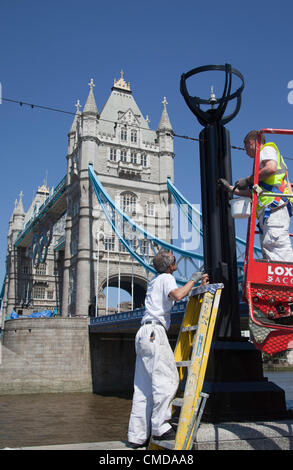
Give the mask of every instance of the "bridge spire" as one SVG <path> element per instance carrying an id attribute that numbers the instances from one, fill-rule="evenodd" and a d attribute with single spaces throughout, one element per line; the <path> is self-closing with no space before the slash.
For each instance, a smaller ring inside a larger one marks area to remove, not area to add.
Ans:
<path id="1" fill-rule="evenodd" d="M 92 77 L 91 79 L 88 85 L 89 85 L 90 89 L 88 97 L 85 105 L 84 108 L 83 114 L 92 114 L 96 115 L 98 114 L 98 110 L 95 99 L 93 91 L 93 89 L 95 86 L 93 79 Z"/>
<path id="2" fill-rule="evenodd" d="M 167 110 L 167 106 L 166 106 L 168 103 L 166 99 L 166 97 L 165 96 L 162 102 L 163 105 L 163 109 L 160 122 L 157 130 L 159 131 L 163 131 L 167 130 L 171 131 L 173 130 L 170 121 Z"/>
<path id="3" fill-rule="evenodd" d="M 81 115 L 80 109 L 82 108 L 81 103 L 80 105 L 80 100 L 78 99 L 76 104 L 75 105 L 76 109 L 76 113 L 70 130 L 68 134 L 75 133 L 77 128 L 77 124 L 78 120 Z"/>
<path id="4" fill-rule="evenodd" d="M 19 201 L 16 200 L 15 202 L 14 215 L 17 215 L 24 216 L 25 214 L 23 207 L 22 199 L 23 195 L 23 194 L 22 190 L 19 195 Z"/>
<path id="5" fill-rule="evenodd" d="M 14 209 L 11 216 L 10 223 L 10 234 L 12 230 L 13 232 L 14 230 L 14 236 L 16 235 L 15 234 L 22 230 L 23 226 L 23 222 L 25 217 L 25 214 L 22 201 L 23 193 L 21 190 L 18 201 L 16 198 L 15 202 Z"/>

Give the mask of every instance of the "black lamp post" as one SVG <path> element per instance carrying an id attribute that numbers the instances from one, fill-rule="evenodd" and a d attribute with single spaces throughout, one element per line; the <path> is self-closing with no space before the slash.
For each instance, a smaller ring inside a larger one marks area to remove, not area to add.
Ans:
<path id="1" fill-rule="evenodd" d="M 204 259 L 211 283 L 223 282 L 224 286 L 206 375 L 205 390 L 209 395 L 203 419 L 212 421 L 272 419 L 286 416 L 286 407 L 284 391 L 263 377 L 261 353 L 245 338 L 241 337 L 235 232 L 234 221 L 230 213 L 229 196 L 218 183 L 219 178 L 223 178 L 232 183 L 230 140 L 229 132 L 224 126 L 238 114 L 241 104 L 241 95 L 244 88 L 244 79 L 240 72 L 227 64 L 203 66 L 193 69 L 181 76 L 180 90 L 188 106 L 203 127 L 200 133 L 200 156 Z M 216 98 L 212 88 L 210 99 L 205 100 L 188 94 L 185 80 L 198 73 L 215 70 L 225 72 L 224 90 L 221 98 Z M 231 94 L 233 74 L 241 80 L 241 86 Z M 236 99 L 236 106 L 232 113 L 225 116 L 227 105 L 232 99 Z M 199 105 L 211 105 L 210 109 L 204 111 Z"/>

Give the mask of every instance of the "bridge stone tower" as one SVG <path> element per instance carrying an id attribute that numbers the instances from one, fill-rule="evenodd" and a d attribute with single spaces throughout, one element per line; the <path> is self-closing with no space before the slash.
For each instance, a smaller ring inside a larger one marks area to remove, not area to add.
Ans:
<path id="1" fill-rule="evenodd" d="M 89 181 L 88 168 L 90 163 L 106 190 L 119 207 L 141 226 L 145 227 L 149 232 L 167 241 L 171 242 L 171 218 L 168 205 L 169 199 L 167 184 L 167 176 L 173 181 L 174 170 L 173 131 L 168 115 L 166 98 L 162 101 L 163 107 L 161 119 L 156 130 L 150 129 L 148 117 L 143 116 L 133 97 L 130 84 L 126 83 L 122 72 L 119 80 L 115 79 L 110 95 L 100 114 L 95 101 L 93 78 L 89 84 L 89 94 L 82 112 L 78 101 L 76 114 L 68 136 L 67 175 L 67 206 L 65 234 L 62 307 L 62 316 L 83 316 L 108 313 L 103 290 L 106 286 L 119 287 L 128 291 L 133 297 L 132 307 L 136 308 L 143 304 L 146 289 L 147 277 L 145 270 L 122 248 L 109 227 Z"/>
<path id="2" fill-rule="evenodd" d="M 25 217 L 25 213 L 23 208 L 22 199 L 22 193 L 21 193 L 18 202 L 16 199 L 14 209 L 9 222 L 8 241 L 8 248 L 7 246 L 8 255 L 6 261 L 6 271 L 8 275 L 6 278 L 6 308 L 8 312 L 13 309 L 15 305 L 15 294 L 17 287 L 16 271 L 14 267 L 17 263 L 17 253 L 14 247 L 14 243 L 16 239 L 18 233 L 22 228 Z"/>
<path id="3" fill-rule="evenodd" d="M 57 210 L 58 214 L 53 222 L 51 214 L 46 220 L 41 218 L 41 222 L 34 224 L 40 214 L 40 210 L 53 198 L 54 187 L 51 192 L 44 182 L 38 189 L 28 210 L 24 211 L 21 191 L 18 202 L 17 199 L 9 222 L 8 239 L 6 259 L 6 267 L 5 286 L 3 300 L 3 315 L 11 314 L 13 310 L 19 315 L 25 315 L 48 309 L 52 311 L 56 309 L 60 312 L 60 304 L 63 263 L 61 254 L 57 267 L 55 247 L 64 231 L 64 212 L 65 208 L 62 201 Z M 43 257 L 42 263 L 35 265 L 35 258 L 32 254 L 39 245 L 36 241 L 42 239 L 42 235 L 50 233 L 47 239 L 50 244 L 42 251 Z"/>
<path id="4" fill-rule="evenodd" d="M 173 181 L 173 133 L 167 110 L 167 102 L 164 97 L 162 114 L 157 130 L 149 128 L 149 118 L 143 116 L 133 97 L 130 84 L 126 83 L 121 72 L 120 80 L 115 80 L 109 97 L 100 114 L 95 101 L 93 79 L 89 84 L 89 94 L 82 112 L 79 100 L 76 105 L 76 113 L 68 137 L 67 174 L 54 189 L 40 186 L 29 209 L 25 213 L 22 202 L 22 194 L 16 203 L 9 223 L 5 286 L 3 297 L 3 315 L 10 314 L 13 310 L 21 316 L 44 310 L 58 311 L 63 316 L 86 316 L 93 314 L 111 313 L 104 295 L 104 288 L 114 286 L 128 291 L 132 297 L 131 306 L 135 308 L 143 304 L 148 274 L 121 246 L 110 229 L 89 180 L 88 168 L 91 163 L 102 184 L 116 204 L 136 222 L 152 234 L 167 241 L 171 242 L 171 224 L 167 176 Z"/>

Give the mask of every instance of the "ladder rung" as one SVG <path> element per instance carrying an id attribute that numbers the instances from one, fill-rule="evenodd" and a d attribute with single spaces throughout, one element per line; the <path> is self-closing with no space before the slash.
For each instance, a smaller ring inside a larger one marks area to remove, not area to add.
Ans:
<path id="1" fill-rule="evenodd" d="M 181 407 L 183 403 L 183 398 L 176 398 L 172 401 L 172 405 L 176 406 Z"/>
<path id="2" fill-rule="evenodd" d="M 189 367 L 189 366 L 191 362 L 192 361 L 178 361 L 177 363 L 176 361 L 176 366 L 179 367 Z"/>
<path id="3" fill-rule="evenodd" d="M 198 326 L 196 325 L 191 325 L 193 326 L 183 327 L 181 331 L 181 332 L 192 331 L 193 331 L 197 330 Z"/>

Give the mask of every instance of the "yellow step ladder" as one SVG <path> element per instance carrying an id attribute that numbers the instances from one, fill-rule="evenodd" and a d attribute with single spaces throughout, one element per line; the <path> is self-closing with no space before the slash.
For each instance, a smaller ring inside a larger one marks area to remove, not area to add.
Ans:
<path id="1" fill-rule="evenodd" d="M 176 433 L 175 441 L 168 441 L 150 440 L 149 449 L 152 450 L 169 449 L 178 450 L 190 450 L 192 447 L 208 395 L 202 392 L 205 374 L 220 300 L 223 284 L 207 284 L 193 289 L 189 298 L 178 336 L 176 346 L 174 351 L 174 355 L 179 374 L 179 384 L 177 396 L 186 376 L 186 383 L 184 389 L 183 397 L 175 397 L 172 403 L 172 411 L 177 407 L 181 407 Z"/>

